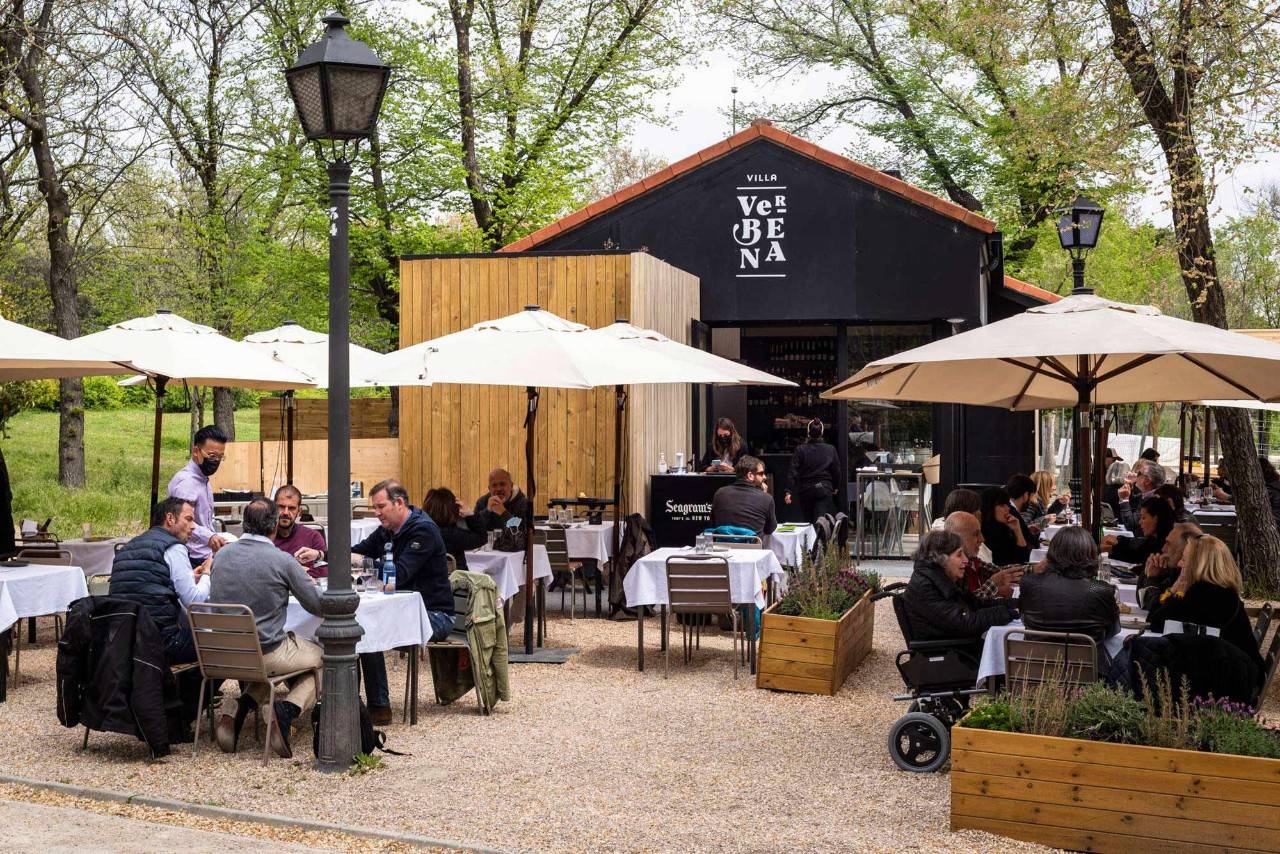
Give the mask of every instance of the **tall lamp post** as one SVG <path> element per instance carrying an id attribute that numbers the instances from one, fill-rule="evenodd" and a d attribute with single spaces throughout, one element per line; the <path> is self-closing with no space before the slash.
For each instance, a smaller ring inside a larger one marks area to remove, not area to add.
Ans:
<path id="1" fill-rule="evenodd" d="M 351 162 L 360 141 L 372 135 L 391 71 L 366 44 L 352 40 L 344 29 L 350 20 L 337 13 L 322 18 L 327 30 L 319 41 L 305 48 L 296 61 L 284 74 L 307 139 L 326 143 L 330 203 L 329 220 L 329 311 L 328 466 L 329 566 L 328 587 L 322 598 L 323 622 L 316 634 L 323 646 L 323 705 L 316 767 L 323 771 L 345 771 L 360 750 L 359 705 L 355 647 L 363 631 L 354 617 L 360 599 L 352 589 L 350 552 L 349 291 L 348 203 Z"/>
<path id="2" fill-rule="evenodd" d="M 1074 439 L 1071 483 L 1072 500 L 1078 515 L 1087 529 L 1094 530 L 1098 520 L 1092 518 L 1094 477 L 1087 475 L 1086 464 L 1090 454 L 1090 426 L 1092 405 L 1087 380 L 1090 368 L 1087 357 L 1079 356 L 1077 375 L 1082 380 L 1077 387 L 1078 399 L 1073 415 Z M 1079 194 L 1058 221 L 1058 234 L 1062 248 L 1069 252 L 1072 260 L 1073 282 L 1072 295 L 1092 294 L 1093 290 L 1085 285 L 1085 261 L 1087 253 L 1097 245 L 1104 210 L 1097 203 Z"/>

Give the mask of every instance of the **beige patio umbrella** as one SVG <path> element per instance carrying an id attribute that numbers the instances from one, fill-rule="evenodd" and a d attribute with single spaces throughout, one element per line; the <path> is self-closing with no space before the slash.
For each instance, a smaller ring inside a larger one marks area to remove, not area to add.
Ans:
<path id="1" fill-rule="evenodd" d="M 194 323 L 166 310 L 159 310 L 154 314 L 117 323 L 101 331 L 75 340 L 109 352 L 129 352 L 131 364 L 154 379 L 156 388 L 151 489 L 151 504 L 158 499 L 160 443 L 163 417 L 163 401 L 167 382 L 181 380 L 194 385 L 230 386 L 266 390 L 284 390 L 315 385 L 311 377 L 250 346 L 223 336 L 210 327 Z"/>
<path id="2" fill-rule="evenodd" d="M 127 351 L 101 349 L 77 340 L 68 340 L 0 317 L 0 341 L 5 342 L 0 352 L 0 382 L 132 373 L 139 369 L 129 363 Z"/>
<path id="3" fill-rule="evenodd" d="M 830 399 L 873 399 L 985 405 L 1017 410 L 1075 406 L 1078 424 L 1094 406 L 1120 403 L 1193 401 L 1208 398 L 1247 398 L 1265 401 L 1280 400 L 1280 345 L 1203 324 L 1168 316 L 1152 307 L 1119 303 L 1088 293 L 1079 293 L 1006 319 L 873 362 L 822 395 Z M 1085 427 L 1077 427 L 1077 455 L 1083 473 L 1088 453 Z M 1085 506 L 1091 508 L 1091 482 L 1084 480 Z"/>
<path id="4" fill-rule="evenodd" d="M 360 378 L 370 384 L 403 386 L 448 383 L 526 387 L 528 401 L 525 421 L 527 493 L 531 508 L 537 489 L 534 474 L 536 421 L 540 387 L 589 389 L 594 387 L 649 383 L 730 381 L 724 373 L 704 368 L 698 369 L 656 352 L 637 359 L 635 346 L 531 305 L 522 311 L 384 355 L 378 369 Z M 533 541 L 531 528 L 526 539 L 525 654 L 533 654 Z"/>
<path id="5" fill-rule="evenodd" d="M 310 330 L 291 320 L 287 320 L 278 327 L 246 336 L 243 342 L 312 378 L 316 388 L 328 389 L 328 335 Z M 375 371 L 381 354 L 352 343 L 349 347 L 351 381 L 348 388 L 367 387 L 374 384 L 361 382 L 357 377 Z M 286 429 L 286 483 L 293 483 L 294 455 L 294 415 L 295 411 L 293 389 L 285 393 Z"/>

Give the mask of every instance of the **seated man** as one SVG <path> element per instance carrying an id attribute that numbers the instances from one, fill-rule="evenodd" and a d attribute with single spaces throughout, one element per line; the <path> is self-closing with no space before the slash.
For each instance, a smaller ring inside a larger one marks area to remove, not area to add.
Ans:
<path id="1" fill-rule="evenodd" d="M 980 603 L 988 604 L 1000 598 L 1008 599 L 1012 596 L 1013 586 L 1019 582 L 1023 571 L 1017 566 L 1000 569 L 983 560 L 979 555 L 984 542 L 978 517 L 969 512 L 955 511 L 947 516 L 943 526 L 944 531 L 956 534 L 961 540 L 967 560 L 963 585 Z"/>
<path id="2" fill-rule="evenodd" d="M 1122 524 L 1137 536 L 1142 534 L 1139 522 L 1140 509 L 1142 501 L 1154 495 L 1167 479 L 1163 467 L 1148 459 L 1139 459 L 1134 465 L 1132 470 L 1135 477 L 1133 487 L 1126 483 L 1116 491 L 1121 506 L 1116 509 Z"/>
<path id="3" fill-rule="evenodd" d="M 1139 604 L 1145 610 L 1150 610 L 1164 592 L 1175 584 L 1180 574 L 1180 564 L 1188 539 L 1201 537 L 1203 533 L 1198 525 L 1188 522 L 1182 522 L 1174 525 L 1167 537 L 1160 552 L 1149 556 L 1146 561 L 1142 573 L 1137 582 Z"/>
<path id="4" fill-rule="evenodd" d="M 756 457 L 745 455 L 739 459 L 734 468 L 736 481 L 715 491 L 712 504 L 712 527 L 731 526 L 752 530 L 760 537 L 773 533 L 777 526 L 775 501 L 767 491 L 764 464 Z"/>
<path id="5" fill-rule="evenodd" d="M 501 529 L 506 526 L 512 518 L 518 518 L 523 522 L 530 519 L 527 497 L 514 485 L 510 473 L 503 468 L 495 468 L 488 476 L 489 491 L 477 500 L 472 516 L 467 519 L 468 527 L 473 530 L 484 531 Z"/>
<path id="6" fill-rule="evenodd" d="M 369 493 L 370 504 L 380 523 L 379 528 L 352 548 L 352 565 L 359 566 L 363 557 L 382 558 L 389 543 L 396 568 L 396 590 L 417 591 L 421 595 L 433 632 L 431 641 L 443 640 L 453 629 L 453 594 L 450 582 L 445 546 L 439 528 L 425 512 L 408 504 L 408 492 L 398 480 L 388 479 L 376 484 Z M 375 725 L 389 724 L 391 720 L 390 699 L 383 653 L 360 654 L 360 661 L 371 719 Z"/>
<path id="7" fill-rule="evenodd" d="M 193 505 L 184 499 L 169 497 L 156 504 L 151 513 L 151 528 L 128 542 L 115 554 L 109 584 L 109 595 L 132 599 L 146 608 L 160 633 L 166 661 L 170 665 L 195 662 L 197 658 L 191 631 L 182 609 L 192 603 L 207 601 L 210 590 L 208 559 L 193 571 L 185 544 L 196 524 Z"/>
<path id="8" fill-rule="evenodd" d="M 277 548 L 298 560 L 313 578 L 327 577 L 327 567 L 316 565 L 324 560 L 327 553 L 327 546 L 323 533 L 298 522 L 302 497 L 301 492 L 295 486 L 288 484 L 276 490 L 275 501 L 279 516 L 277 526 L 273 536 L 273 542 Z"/>
<path id="9" fill-rule="evenodd" d="M 315 643 L 297 638 L 284 628 L 291 593 L 310 614 L 320 615 L 321 598 L 317 587 L 298 562 L 275 547 L 271 538 L 277 527 L 278 511 L 271 499 L 261 498 L 251 501 L 243 511 L 243 536 L 219 550 L 213 562 L 210 602 L 247 605 L 253 612 L 268 676 L 300 670 L 311 670 L 321 667 L 322 649 Z M 312 708 L 318 692 L 315 673 L 307 672 L 291 680 L 284 700 L 274 702 L 272 727 L 268 735 L 273 752 L 282 757 L 292 757 L 289 739 L 290 724 Z M 266 684 L 254 683 L 241 695 L 234 719 L 228 712 L 220 716 L 214 734 L 222 751 L 234 753 L 247 712 L 271 698 Z"/>
<path id="10" fill-rule="evenodd" d="M 1025 540 L 1030 544 L 1035 544 L 1039 542 L 1040 528 L 1032 522 L 1037 521 L 1029 516 L 1033 516 L 1032 499 L 1037 496 L 1036 484 L 1029 476 L 1022 474 L 1014 474 L 1007 482 L 1005 488 L 1009 495 L 1012 508 L 1016 511 L 1017 517 L 1021 522 Z"/>

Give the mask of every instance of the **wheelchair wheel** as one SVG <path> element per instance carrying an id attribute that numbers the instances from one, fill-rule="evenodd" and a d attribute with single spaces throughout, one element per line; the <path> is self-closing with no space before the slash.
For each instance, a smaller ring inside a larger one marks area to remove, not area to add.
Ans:
<path id="1" fill-rule="evenodd" d="M 892 759 L 900 769 L 913 772 L 935 772 L 949 759 L 950 748 L 950 736 L 948 728 L 933 715 L 920 712 L 910 712 L 897 720 L 890 729 L 887 745 Z"/>

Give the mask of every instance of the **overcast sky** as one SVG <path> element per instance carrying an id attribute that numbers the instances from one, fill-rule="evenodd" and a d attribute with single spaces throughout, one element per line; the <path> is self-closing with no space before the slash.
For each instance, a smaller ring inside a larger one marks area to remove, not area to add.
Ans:
<path id="1" fill-rule="evenodd" d="M 726 51 L 716 51 L 690 60 L 683 70 L 683 81 L 658 102 L 671 118 L 670 126 L 666 127 L 645 123 L 637 128 L 633 138 L 634 147 L 646 150 L 670 162 L 674 162 L 731 134 L 730 122 L 726 115 L 731 103 L 731 86 L 738 85 L 738 103 L 769 100 L 776 102 L 799 101 L 822 94 L 831 76 L 818 74 L 796 75 L 787 80 L 757 84 L 736 75 L 736 63 Z M 1280 155 L 1271 154 L 1260 162 L 1249 164 L 1220 179 L 1213 220 L 1217 225 L 1248 206 L 1252 192 L 1266 184 L 1280 182 Z M 848 130 L 838 130 L 823 136 L 811 136 L 811 142 L 860 160 L 854 145 L 859 136 Z M 1164 206 L 1168 190 L 1157 185 L 1140 206 L 1141 214 L 1159 226 L 1170 226 L 1170 216 Z M 738 129 L 742 129 L 753 117 L 740 114 Z M 1158 158 L 1158 151 L 1153 143 L 1151 152 Z"/>

